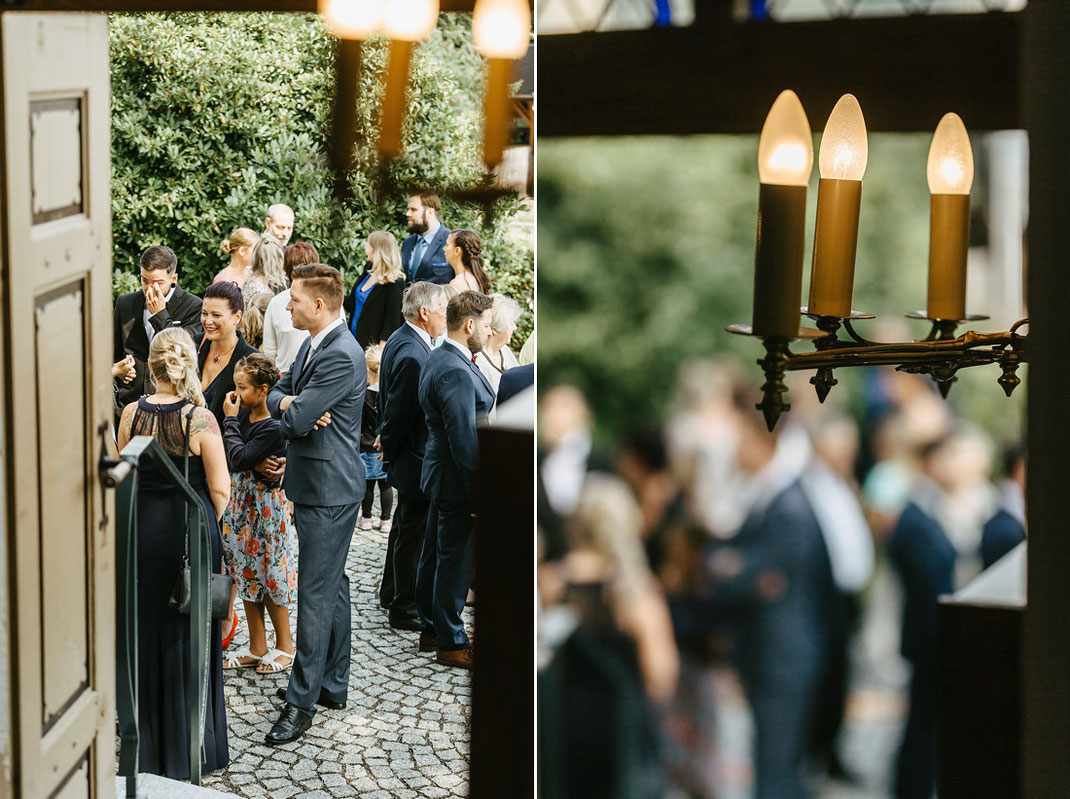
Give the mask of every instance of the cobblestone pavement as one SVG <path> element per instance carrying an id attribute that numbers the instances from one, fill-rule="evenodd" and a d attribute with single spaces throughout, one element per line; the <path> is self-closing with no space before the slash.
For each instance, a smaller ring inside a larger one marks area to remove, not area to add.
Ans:
<path id="1" fill-rule="evenodd" d="M 392 630 L 378 604 L 377 591 L 385 555 L 386 533 L 356 531 L 346 566 L 351 585 L 353 659 L 347 710 L 318 709 L 311 730 L 296 742 L 272 748 L 262 742 L 282 707 L 275 690 L 286 685 L 289 672 L 262 676 L 253 670 L 225 671 L 225 688 L 231 761 L 227 769 L 204 778 L 203 786 L 245 797 L 280 799 L 327 799 L 359 795 L 363 799 L 459 798 L 467 795 L 471 682 L 467 671 L 435 665 L 433 653 L 418 653 L 417 633 Z M 249 642 L 244 624 L 231 647 L 239 647 Z M 466 609 L 466 622 L 471 630 L 471 609 Z M 291 622 L 296 630 L 296 615 L 291 609 Z"/>

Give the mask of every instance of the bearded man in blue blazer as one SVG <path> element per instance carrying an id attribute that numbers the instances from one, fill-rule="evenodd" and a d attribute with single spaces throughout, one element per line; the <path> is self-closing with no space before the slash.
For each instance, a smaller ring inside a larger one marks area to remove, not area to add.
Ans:
<path id="1" fill-rule="evenodd" d="M 401 245 L 402 268 L 406 271 L 406 282 L 426 281 L 437 284 L 448 284 L 455 277 L 453 269 L 447 262 L 444 253 L 444 246 L 451 231 L 439 222 L 441 204 L 437 195 L 429 192 L 422 192 L 410 196 L 406 211 L 407 232 L 411 234 Z"/>
<path id="2" fill-rule="evenodd" d="M 290 369 L 269 392 L 267 404 L 273 417 L 280 419 L 282 433 L 289 441 L 284 488 L 293 505 L 300 548 L 296 655 L 287 689 L 280 691 L 286 705 L 265 740 L 267 744 L 281 744 L 297 739 L 310 727 L 316 704 L 331 708 L 345 708 L 351 662 L 350 589 L 344 566 L 366 486 L 365 469 L 359 455 L 361 418 L 368 375 L 364 352 L 348 332 L 339 313 L 344 291 L 342 276 L 337 269 L 318 263 L 293 268 L 291 296 L 288 306 L 295 328 L 309 331 Z"/>
<path id="3" fill-rule="evenodd" d="M 420 487 L 422 466 L 427 436 L 427 425 L 419 400 L 419 383 L 422 369 L 433 349 L 435 339 L 445 332 L 447 295 L 441 286 L 419 280 L 406 290 L 402 302 L 402 312 L 405 322 L 388 339 L 381 353 L 378 397 L 380 425 L 380 444 L 388 482 L 399 492 L 395 522 L 389 534 L 385 566 L 380 592 L 380 604 L 388 613 L 390 625 L 396 629 L 419 630 L 419 621 L 415 603 L 416 572 L 426 528 L 429 500 Z"/>
<path id="4" fill-rule="evenodd" d="M 481 351 L 492 331 L 490 318 L 491 300 L 483 294 L 465 290 L 452 299 L 446 309 L 447 339 L 429 355 L 420 378 L 419 399 L 427 421 L 428 435 L 421 475 L 421 490 L 431 498 L 427 530 L 417 576 L 417 605 L 421 618 L 421 649 L 428 649 L 428 637 L 433 635 L 437 663 L 472 669 L 473 652 L 461 618 L 471 574 L 473 516 L 475 508 L 475 475 L 478 450 L 477 423 L 490 412 L 496 394 L 475 363 L 475 354 Z"/>

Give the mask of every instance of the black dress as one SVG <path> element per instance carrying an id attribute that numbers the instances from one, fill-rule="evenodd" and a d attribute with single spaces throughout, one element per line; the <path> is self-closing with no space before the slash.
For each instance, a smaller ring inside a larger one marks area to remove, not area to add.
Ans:
<path id="1" fill-rule="evenodd" d="M 189 617 L 167 607 L 169 596 L 182 564 L 184 551 L 183 502 L 178 492 L 150 461 L 144 460 L 138 474 L 138 587 L 139 771 L 181 780 L 189 779 L 189 719 L 187 690 L 190 644 Z M 224 767 L 229 761 L 223 689 L 221 631 L 219 623 L 211 623 L 207 705 L 205 717 L 203 774 Z M 182 473 L 185 448 L 185 401 L 155 406 L 142 396 L 134 413 L 131 436 L 150 435 L 156 438 Z M 189 483 L 200 496 L 207 512 L 212 546 L 212 569 L 219 572 L 221 562 L 220 540 L 214 507 L 208 493 L 202 459 L 192 453 L 189 458 Z"/>
<path id="2" fill-rule="evenodd" d="M 655 717 L 644 688 L 634 640 L 620 630 L 612 615 L 606 583 L 569 583 L 565 601 L 579 615 L 578 627 L 559 647 L 550 663 L 537 674 L 539 773 L 541 795 L 548 799 L 659 799 L 666 794 Z"/>
<path id="3" fill-rule="evenodd" d="M 237 342 L 229 360 L 208 386 L 203 389 L 203 393 L 207 409 L 215 416 L 221 430 L 224 422 L 223 403 L 229 393 L 235 389 L 234 376 L 234 369 L 238 361 L 246 355 L 259 352 L 256 348 L 249 344 L 239 331 Z M 211 343 L 206 338 L 198 350 L 198 376 L 203 374 L 205 363 L 209 355 Z"/>

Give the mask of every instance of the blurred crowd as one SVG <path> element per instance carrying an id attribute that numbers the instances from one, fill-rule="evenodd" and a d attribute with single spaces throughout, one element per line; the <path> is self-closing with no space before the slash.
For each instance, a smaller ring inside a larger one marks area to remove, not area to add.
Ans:
<path id="1" fill-rule="evenodd" d="M 737 775 L 725 761 L 721 704 L 726 692 L 743 693 L 753 732 L 748 780 L 758 799 L 804 798 L 830 779 L 858 779 L 841 757 L 846 701 L 866 670 L 892 675 L 905 707 L 901 738 L 883 769 L 892 796 L 928 799 L 935 793 L 938 697 L 937 597 L 956 591 L 1024 540 L 1024 452 L 1013 442 L 997 443 L 956 416 L 928 378 L 877 367 L 866 370 L 859 407 L 850 411 L 800 390 L 792 392 L 793 408 L 770 434 L 755 406 L 754 380 L 729 359 L 695 362 L 680 376 L 670 418 L 660 426 L 637 424 L 609 451 L 595 443 L 594 422 L 582 393 L 566 384 L 544 389 L 539 401 L 538 525 L 539 675 L 538 691 L 539 783 L 541 797 L 717 797 Z M 884 593 L 872 590 L 882 576 L 895 590 L 896 622 L 864 640 L 861 630 Z"/>

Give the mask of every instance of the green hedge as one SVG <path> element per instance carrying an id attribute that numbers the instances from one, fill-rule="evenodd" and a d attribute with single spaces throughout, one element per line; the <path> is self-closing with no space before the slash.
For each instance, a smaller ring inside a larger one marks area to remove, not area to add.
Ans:
<path id="1" fill-rule="evenodd" d="M 138 256 L 149 245 L 167 243 L 179 255 L 182 286 L 199 293 L 227 262 L 217 245 L 239 225 L 261 231 L 268 205 L 286 201 L 296 212 L 294 238 L 314 243 L 324 261 L 341 268 L 351 286 L 364 262 L 363 243 L 373 230 L 386 229 L 403 238 L 407 196 L 380 196 L 376 179 L 382 167 L 375 149 L 383 73 L 390 48 L 384 38 L 365 43 L 358 125 L 357 167 L 349 176 L 353 199 L 338 215 L 333 203 L 334 175 L 327 169 L 325 156 L 334 87 L 334 46 L 317 15 L 232 14 L 132 14 L 111 16 L 113 280 L 115 294 L 136 289 Z M 483 63 L 471 42 L 469 14 L 443 14 L 430 40 L 414 49 L 403 159 L 389 168 L 396 183 L 429 185 L 441 193 L 483 185 L 487 181 L 481 162 Z M 482 233 L 494 288 L 510 295 L 526 310 L 513 343 L 521 343 L 532 328 L 533 260 L 531 250 L 510 236 L 510 224 L 522 205 L 517 197 L 497 201 L 493 225 L 485 226 L 481 208 L 445 200 L 441 219 L 449 228 L 470 227 Z"/>

